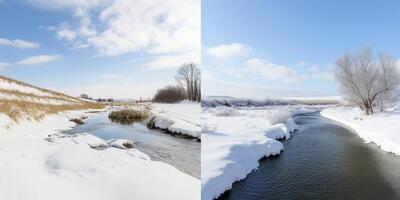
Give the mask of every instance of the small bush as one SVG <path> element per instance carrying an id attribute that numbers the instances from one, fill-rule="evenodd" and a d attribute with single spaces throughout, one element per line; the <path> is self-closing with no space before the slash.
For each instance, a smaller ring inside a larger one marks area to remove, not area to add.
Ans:
<path id="1" fill-rule="evenodd" d="M 289 109 L 285 107 L 282 108 L 272 109 L 268 111 L 267 115 L 266 113 L 266 117 L 270 122 L 272 124 L 285 123 L 291 116 L 292 115 L 290 109 Z"/>
<path id="2" fill-rule="evenodd" d="M 166 103 L 173 103 L 186 99 L 185 91 L 180 87 L 178 86 L 167 86 L 163 88 L 158 90 L 155 95 L 153 99 L 153 102 Z"/>
<path id="3" fill-rule="evenodd" d="M 117 122 L 123 124 L 131 124 L 138 121 L 141 121 L 149 117 L 149 114 L 147 110 L 139 110 L 127 109 L 123 109 L 125 110 L 113 111 L 109 114 L 109 119 L 113 122 Z"/>

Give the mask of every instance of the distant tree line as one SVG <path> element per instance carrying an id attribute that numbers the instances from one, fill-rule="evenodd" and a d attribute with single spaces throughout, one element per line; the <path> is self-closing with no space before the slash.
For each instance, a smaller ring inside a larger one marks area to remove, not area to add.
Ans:
<path id="1" fill-rule="evenodd" d="M 359 106 L 362 111 L 367 115 L 373 114 L 376 108 L 383 112 L 385 106 L 397 100 L 396 92 L 399 88 L 400 82 L 400 74 L 396 64 L 396 60 L 389 56 L 390 55 L 379 54 L 376 60 L 373 60 L 372 54 L 370 49 L 366 48 L 355 54 L 347 54 L 337 59 L 335 77 L 338 80 L 344 99 L 351 104 Z"/>
<path id="2" fill-rule="evenodd" d="M 167 86 L 158 90 L 155 95 L 153 99 L 154 102 L 159 102 L 170 103 L 177 102 L 182 100 L 187 99 L 191 101 L 200 102 L 201 100 L 201 70 L 197 67 L 195 63 L 183 64 L 178 70 L 175 78 L 178 84 L 174 86 L 173 85 Z"/>
<path id="3" fill-rule="evenodd" d="M 80 98 L 88 100 L 94 100 L 98 102 L 114 102 L 114 99 L 112 98 L 101 98 L 95 99 L 86 94 L 82 94 L 81 93 Z"/>

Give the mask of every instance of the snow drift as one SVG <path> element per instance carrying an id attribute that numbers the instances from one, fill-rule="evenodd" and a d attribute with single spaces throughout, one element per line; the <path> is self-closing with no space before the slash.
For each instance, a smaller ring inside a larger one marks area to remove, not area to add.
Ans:
<path id="1" fill-rule="evenodd" d="M 65 200 L 76 199 L 99 200 L 130 199 L 172 199 L 200 199 L 200 180 L 190 176 L 165 163 L 153 161 L 145 154 L 134 148 L 125 149 L 127 141 L 117 140 L 105 141 L 92 135 L 85 134 L 69 135 L 59 133 L 75 125 L 69 119 L 83 114 L 92 115 L 81 111 L 71 111 L 45 116 L 40 122 L 34 121 L 24 121 L 7 129 L 0 129 L 0 160 L 5 161 L 0 163 L 0 199 L 16 199 L 45 200 L 56 199 Z"/>
<path id="2" fill-rule="evenodd" d="M 150 109 L 151 115 L 147 122 L 150 127 L 161 129 L 171 133 L 185 135 L 196 138 L 200 138 L 201 125 L 200 118 L 200 113 L 201 111 L 200 104 L 186 101 L 176 104 L 156 103 L 152 104 Z"/>

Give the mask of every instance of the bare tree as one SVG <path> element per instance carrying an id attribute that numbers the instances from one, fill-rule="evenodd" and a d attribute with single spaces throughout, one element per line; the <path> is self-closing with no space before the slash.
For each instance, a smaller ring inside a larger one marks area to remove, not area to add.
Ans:
<path id="1" fill-rule="evenodd" d="M 199 68 L 197 68 L 196 64 L 192 63 L 188 63 L 190 64 L 185 64 L 181 66 L 178 70 L 176 77 L 175 77 L 180 86 L 186 91 L 186 95 L 189 100 L 192 101 L 201 101 L 201 73 Z"/>
<path id="2" fill-rule="evenodd" d="M 380 108 L 381 113 L 384 109 L 385 105 L 386 104 L 392 103 L 397 100 L 397 96 L 395 96 L 396 93 L 392 92 L 397 89 L 400 84 L 400 75 L 396 64 L 396 60 L 391 57 L 387 55 L 380 54 L 378 57 L 378 61 L 380 73 L 379 82 L 381 85 L 383 91 L 381 94 L 377 96 L 376 100 L 377 104 Z"/>
<path id="3" fill-rule="evenodd" d="M 359 106 L 367 115 L 374 113 L 374 107 L 377 104 L 381 104 L 381 109 L 383 109 L 383 105 L 389 98 L 389 97 L 400 83 L 399 74 L 396 68 L 396 62 L 389 56 L 380 55 L 377 62 L 375 64 L 372 59 L 371 50 L 367 48 L 354 55 L 347 54 L 337 60 L 336 64 L 337 66 L 335 76 L 338 81 L 344 97 L 348 102 Z"/>

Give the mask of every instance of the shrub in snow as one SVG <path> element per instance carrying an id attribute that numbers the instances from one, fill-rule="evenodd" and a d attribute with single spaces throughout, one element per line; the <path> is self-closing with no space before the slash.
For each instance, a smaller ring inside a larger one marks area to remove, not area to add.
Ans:
<path id="1" fill-rule="evenodd" d="M 284 107 L 282 108 L 272 109 L 267 112 L 266 117 L 271 124 L 285 123 L 290 117 L 291 119 L 291 112 L 289 108 Z"/>
<path id="2" fill-rule="evenodd" d="M 110 117 L 111 121 L 116 122 L 123 124 L 131 124 L 135 122 L 136 121 L 141 121 L 149 117 L 149 114 L 147 110 L 139 110 L 127 109 L 123 109 L 125 110 L 113 111 L 109 114 L 109 119 Z"/>
<path id="3" fill-rule="evenodd" d="M 163 88 L 158 90 L 153 98 L 153 102 L 164 103 L 173 103 L 181 101 L 187 98 L 185 92 L 182 87 L 178 86 L 167 86 Z"/>

